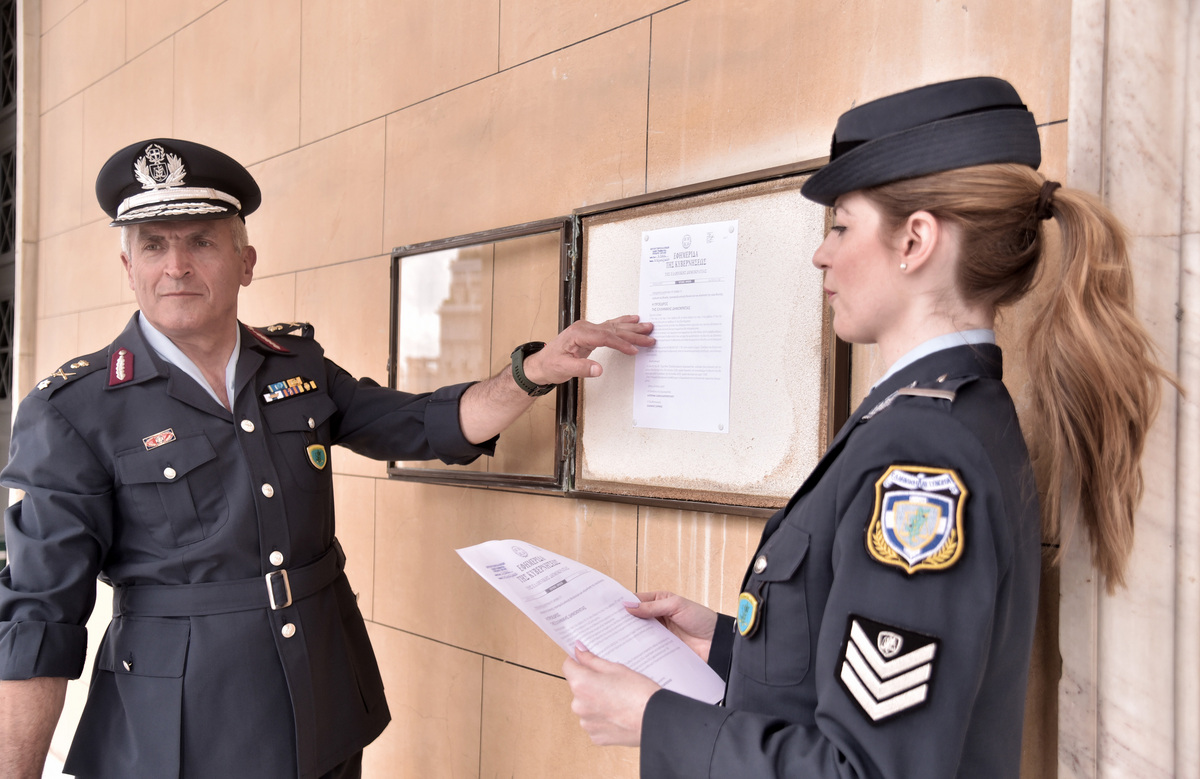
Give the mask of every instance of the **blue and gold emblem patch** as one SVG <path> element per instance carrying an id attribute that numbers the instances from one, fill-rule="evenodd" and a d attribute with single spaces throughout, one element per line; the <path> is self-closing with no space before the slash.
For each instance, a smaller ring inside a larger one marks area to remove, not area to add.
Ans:
<path id="1" fill-rule="evenodd" d="M 924 570 L 942 570 L 953 566 L 960 558 L 964 549 L 963 514 L 968 491 L 956 472 L 948 469 L 893 464 L 876 483 L 876 498 L 871 520 L 866 532 L 866 546 L 869 555 L 878 562 L 903 569 L 909 574 Z"/>
<path id="2" fill-rule="evenodd" d="M 318 470 L 323 470 L 328 461 L 326 449 L 323 445 L 315 444 L 307 447 L 306 452 L 310 463 Z"/>
<path id="3" fill-rule="evenodd" d="M 740 635 L 748 638 L 756 632 L 758 625 L 759 600 L 749 592 L 742 592 L 739 597 L 737 615 L 737 628 Z"/>

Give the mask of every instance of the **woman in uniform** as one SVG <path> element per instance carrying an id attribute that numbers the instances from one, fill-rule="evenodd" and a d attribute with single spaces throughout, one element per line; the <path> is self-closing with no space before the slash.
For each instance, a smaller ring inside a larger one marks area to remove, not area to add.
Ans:
<path id="1" fill-rule="evenodd" d="M 838 336 L 855 344 L 875 344 L 888 367 L 787 506 L 770 519 L 742 584 L 736 617 L 726 617 L 670 592 L 641 593 L 630 613 L 664 622 L 728 681 L 723 705 L 709 705 L 659 688 L 649 679 L 578 648 L 563 666 L 582 725 L 596 744 L 641 745 L 641 777 L 1016 777 L 1019 771 L 1023 711 L 1039 584 L 1042 539 L 1065 543 L 1082 524 L 1094 563 L 1111 590 L 1122 584 L 1142 482 L 1139 462 L 1165 377 L 1133 308 L 1131 268 L 1119 223 L 1096 199 L 1042 178 L 1036 121 L 1007 81 L 974 77 L 927 86 L 864 104 L 839 117 L 828 164 L 804 183 L 803 195 L 834 210 L 832 228 L 815 255 Z M 1029 377 L 1028 448 L 1002 377 L 1002 359 L 992 331 L 997 313 L 1036 287 L 1039 299 L 1022 355 Z M 1046 257 L 1042 223 L 1053 218 L 1061 232 L 1062 256 Z"/>

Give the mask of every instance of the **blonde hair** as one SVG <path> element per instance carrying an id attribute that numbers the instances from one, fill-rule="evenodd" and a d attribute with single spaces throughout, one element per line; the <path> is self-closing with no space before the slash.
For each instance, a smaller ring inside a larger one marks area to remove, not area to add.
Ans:
<path id="1" fill-rule="evenodd" d="M 1140 462 L 1149 429 L 1160 404 L 1161 380 L 1175 381 L 1158 363 L 1152 340 L 1134 311 L 1133 277 L 1123 229 L 1113 214 L 1091 195 L 1063 187 L 1043 196 L 1044 177 L 1026 166 L 1005 164 L 965 168 L 887 184 L 863 192 L 882 211 L 885 227 L 898 228 L 909 215 L 921 209 L 958 226 L 962 241 L 957 276 L 958 290 L 967 301 L 1001 307 L 1018 301 L 1037 283 L 1046 289 L 1045 304 L 1030 321 L 1024 345 L 1031 390 L 1030 424 L 1025 425 L 1039 487 L 1044 538 L 1060 545 L 1055 560 L 1059 562 L 1076 527 L 1082 523 L 1090 540 L 1093 564 L 1103 575 L 1110 593 L 1124 584 L 1124 570 L 1133 545 L 1135 510 L 1144 489 Z M 1058 264 L 1041 262 L 1046 248 L 1041 216 L 1053 216 L 1061 231 L 1062 257 Z"/>

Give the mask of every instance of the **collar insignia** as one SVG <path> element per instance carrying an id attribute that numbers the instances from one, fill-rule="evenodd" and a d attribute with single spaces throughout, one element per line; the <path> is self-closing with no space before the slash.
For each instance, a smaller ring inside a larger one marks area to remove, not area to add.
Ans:
<path id="1" fill-rule="evenodd" d="M 937 638 L 883 624 L 851 614 L 837 667 L 841 684 L 872 722 L 878 722 L 925 703 L 928 698 L 940 642 Z"/>
<path id="2" fill-rule="evenodd" d="M 124 348 L 119 348 L 112 356 L 110 362 L 109 379 L 108 386 L 116 386 L 127 382 L 133 379 L 133 354 Z"/>
<path id="3" fill-rule="evenodd" d="M 243 328 L 250 333 L 254 338 L 267 347 L 272 350 L 279 353 L 290 353 L 289 350 L 282 346 L 278 343 L 263 334 L 256 329 L 251 327 Z"/>
<path id="4" fill-rule="evenodd" d="M 964 549 L 963 516 L 968 491 L 956 472 L 948 469 L 892 465 L 876 483 L 876 500 L 866 535 L 867 552 L 871 558 L 885 565 L 899 567 L 909 574 L 924 570 L 942 570 L 953 566 L 960 558 Z"/>
<path id="5" fill-rule="evenodd" d="M 134 174 L 144 190 L 152 190 L 183 185 L 186 169 L 180 157 L 166 152 L 160 144 L 149 144 L 142 155 L 134 163 Z"/>

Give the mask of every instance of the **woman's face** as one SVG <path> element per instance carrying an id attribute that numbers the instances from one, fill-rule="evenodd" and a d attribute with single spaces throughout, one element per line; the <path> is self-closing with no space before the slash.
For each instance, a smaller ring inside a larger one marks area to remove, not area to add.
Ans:
<path id="1" fill-rule="evenodd" d="M 880 211 L 870 201 L 857 191 L 838 197 L 833 211 L 833 226 L 813 256 L 813 265 L 824 273 L 824 291 L 833 313 L 833 327 L 839 337 L 851 343 L 877 343 L 884 334 L 899 321 L 904 302 L 896 287 L 901 261 L 898 248 L 885 241 L 880 230 L 882 222 Z"/>

